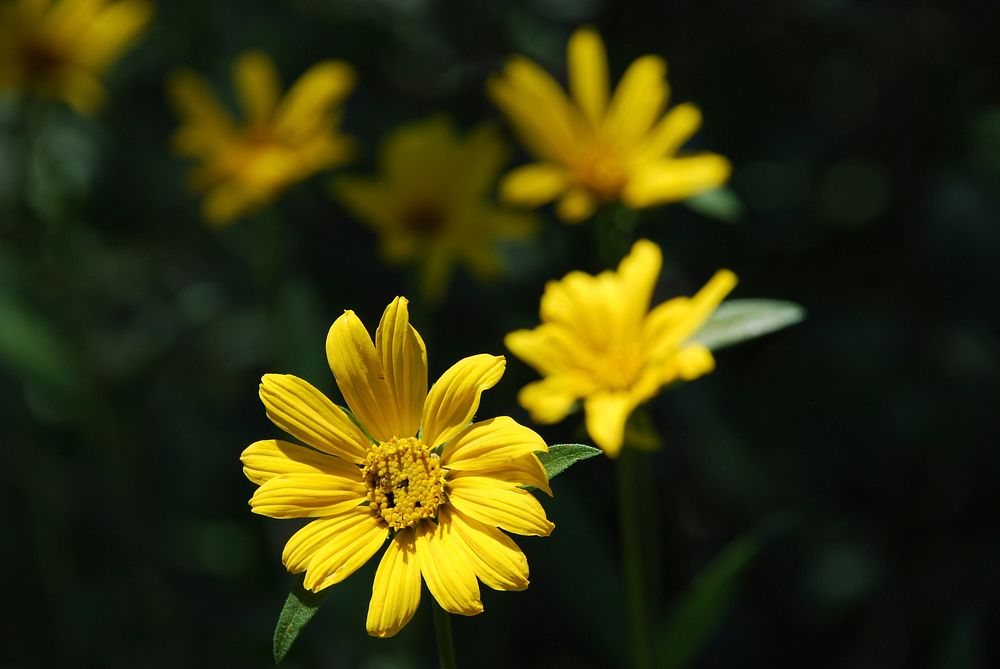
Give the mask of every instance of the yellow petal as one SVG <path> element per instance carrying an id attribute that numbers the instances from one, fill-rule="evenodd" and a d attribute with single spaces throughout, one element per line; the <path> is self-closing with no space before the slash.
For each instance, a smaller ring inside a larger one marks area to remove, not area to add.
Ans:
<path id="1" fill-rule="evenodd" d="M 318 390 L 305 381 L 291 375 L 268 374 L 263 377 L 260 387 L 260 396 L 269 417 L 278 427 L 312 447 L 339 457 L 349 462 L 360 463 L 365 461 L 370 441 L 351 419 Z"/>
<path id="2" fill-rule="evenodd" d="M 271 200 L 272 194 L 259 192 L 247 188 L 238 182 L 226 182 L 212 189 L 206 194 L 202 208 L 202 214 L 209 225 L 216 228 L 224 227 L 240 217 L 250 213 L 259 208 Z"/>
<path id="3" fill-rule="evenodd" d="M 241 455 L 244 473 L 250 480 L 259 485 L 275 477 L 288 474 L 309 473 L 322 473 L 349 478 L 360 479 L 360 470 L 358 466 L 327 454 L 290 442 L 272 439 L 257 441 L 246 448 Z"/>
<path id="4" fill-rule="evenodd" d="M 637 208 L 685 199 L 700 192 L 720 186 L 726 182 L 731 172 L 730 162 L 717 154 L 705 153 L 686 157 L 652 161 L 636 169 L 622 193 L 623 200 L 626 205 Z"/>
<path id="5" fill-rule="evenodd" d="M 431 447 L 445 443 L 459 433 L 473 417 L 479 405 L 482 392 L 494 386 L 503 375 L 505 367 L 505 357 L 481 354 L 463 358 L 443 373 L 428 393 L 424 407 L 422 426 L 422 440 Z"/>
<path id="6" fill-rule="evenodd" d="M 275 128 L 279 135 L 293 142 L 299 140 L 319 123 L 327 121 L 331 110 L 335 106 L 347 95 L 354 85 L 356 78 L 353 68 L 340 61 L 329 60 L 318 63 L 307 70 L 292 87 L 280 104 L 275 115 Z"/>
<path id="7" fill-rule="evenodd" d="M 657 245 L 647 240 L 638 240 L 632 247 L 629 253 L 619 264 L 618 271 L 621 283 L 621 297 L 624 303 L 623 308 L 630 327 L 638 328 L 649 309 L 650 301 L 662 267 L 662 253 Z"/>
<path id="8" fill-rule="evenodd" d="M 654 127 L 637 153 L 636 161 L 656 160 L 660 158 L 673 156 L 683 144 L 695 134 L 702 124 L 702 118 L 699 109 L 691 103 L 685 103 L 672 108 Z"/>
<path id="9" fill-rule="evenodd" d="M 538 434 L 508 417 L 499 417 L 471 425 L 449 442 L 441 456 L 442 465 L 449 470 L 463 472 L 473 472 L 523 485 L 532 485 L 551 495 L 546 472 L 535 452 L 548 452 L 548 447 Z"/>
<path id="10" fill-rule="evenodd" d="M 524 590 L 529 584 L 529 570 L 526 557 L 512 539 L 496 528 L 485 524 L 445 507 L 441 514 L 448 514 L 454 533 L 465 542 L 477 576 L 485 585 L 496 590 L 517 591 Z"/>
<path id="11" fill-rule="evenodd" d="M 280 97 L 280 86 L 278 74 L 272 59 L 262 52 L 251 51 L 243 54 L 236 61 L 234 67 L 234 82 L 238 98 L 245 115 L 250 123 L 259 124 L 269 120 L 277 105 Z"/>
<path id="12" fill-rule="evenodd" d="M 427 358 L 425 346 L 419 334 L 409 323 L 408 302 L 404 297 L 396 297 L 385 310 L 376 332 L 376 348 L 386 380 L 392 392 L 396 413 L 399 419 L 399 435 L 415 435 L 419 429 L 424 401 L 427 395 Z"/>
<path id="13" fill-rule="evenodd" d="M 340 582 L 349 576 L 368 561 L 383 545 L 388 535 L 388 528 L 382 520 L 366 509 L 364 513 L 359 513 L 350 525 L 342 525 L 329 532 L 322 545 L 313 552 L 309 560 L 303 585 L 308 590 L 315 592 Z"/>
<path id="14" fill-rule="evenodd" d="M 737 282 L 735 274 L 728 270 L 719 270 L 712 278 L 694 297 L 687 299 L 680 298 L 667 302 L 651 311 L 644 326 L 643 340 L 647 346 L 647 355 L 651 358 L 667 355 L 689 338 L 693 336 L 735 286 Z"/>
<path id="15" fill-rule="evenodd" d="M 587 395 L 593 388 L 593 384 L 578 377 L 560 375 L 551 376 L 524 386 L 518 394 L 518 401 L 530 414 L 533 421 L 544 424 L 560 422 L 573 408 L 578 399 Z"/>
<path id="16" fill-rule="evenodd" d="M 510 157 L 510 150 L 499 130 L 494 124 L 482 123 L 471 131 L 463 141 L 456 139 L 457 161 L 462 167 L 454 177 L 457 191 L 473 196 L 490 197 L 497 175 Z"/>
<path id="17" fill-rule="evenodd" d="M 607 60 L 602 40 L 596 31 L 590 28 L 583 28 L 576 31 L 570 38 L 567 55 L 570 90 L 577 104 L 593 127 L 598 127 L 601 123 L 607 102 L 608 92 L 608 83 Z"/>
<path id="18" fill-rule="evenodd" d="M 540 314 L 543 322 L 558 324 L 580 341 L 579 345 L 587 350 L 591 357 L 600 351 L 606 351 L 613 340 L 613 331 L 608 326 L 624 319 L 626 314 L 622 300 L 619 278 L 611 271 L 594 276 L 578 271 L 572 271 L 559 281 L 551 281 L 546 284 L 540 306 Z M 577 355 L 576 360 L 579 365 L 587 361 Z M 557 332 L 554 328 L 551 335 L 556 336 Z"/>
<path id="19" fill-rule="evenodd" d="M 549 163 L 535 163 L 517 168 L 506 174 L 500 183 L 499 192 L 501 199 L 507 202 L 527 207 L 536 207 L 554 200 L 567 188 L 569 182 L 567 173 L 563 168 Z"/>
<path id="20" fill-rule="evenodd" d="M 627 146 L 633 145 L 647 133 L 659 116 L 667 100 L 668 88 L 665 78 L 666 72 L 666 62 L 658 56 L 644 56 L 633 62 L 620 81 L 612 98 L 605 121 L 605 130 L 620 143 Z"/>
<path id="21" fill-rule="evenodd" d="M 328 361 L 341 391 L 349 407 L 369 434 L 378 441 L 386 441 L 394 437 L 415 436 L 401 431 L 402 424 L 395 408 L 395 400 L 371 338 L 361 322 L 353 311 L 347 310 L 334 323 L 329 331 L 326 344 Z"/>
<path id="22" fill-rule="evenodd" d="M 483 611 L 478 584 L 472 562 L 467 555 L 464 544 L 456 535 L 447 514 L 441 513 L 438 523 L 422 522 L 416 527 L 415 545 L 421 573 L 431 593 L 442 608 L 450 613 L 465 615 L 475 615 Z"/>
<path id="23" fill-rule="evenodd" d="M 396 220 L 396 208 L 393 202 L 394 194 L 381 183 L 357 177 L 340 177 L 331 182 L 332 192 L 335 197 L 351 214 L 378 229 L 392 227 Z"/>
<path id="24" fill-rule="evenodd" d="M 282 562 L 290 573 L 300 573 L 306 570 L 314 555 L 332 541 L 337 541 L 337 537 L 353 528 L 366 528 L 370 526 L 370 521 L 376 517 L 367 506 L 361 506 L 341 510 L 337 513 L 310 522 L 292 535 L 286 543 L 282 555 Z M 388 528 L 384 528 L 383 539 L 388 533 Z"/>
<path id="25" fill-rule="evenodd" d="M 635 407 L 635 402 L 631 394 L 626 392 L 607 392 L 593 395 L 585 400 L 585 421 L 588 433 L 597 445 L 611 457 L 617 457 L 623 445 L 625 426 L 629 415 Z"/>
<path id="26" fill-rule="evenodd" d="M 515 355 L 543 375 L 570 374 L 584 366 L 593 355 L 593 351 L 589 349 L 574 331 L 562 323 L 543 323 L 532 330 L 518 330 L 507 334 L 504 339 L 505 346 Z"/>
<path id="27" fill-rule="evenodd" d="M 446 484 L 450 502 L 458 512 L 490 525 L 521 535 L 548 536 L 554 528 L 554 524 L 547 519 L 545 511 L 534 496 L 515 484 L 483 476 L 460 475 L 452 477 Z"/>
<path id="28" fill-rule="evenodd" d="M 557 204 L 556 211 L 558 215 L 565 223 L 579 223 L 592 215 L 597 207 L 597 202 L 594 196 L 582 188 L 573 188 L 564 194 Z"/>
<path id="29" fill-rule="evenodd" d="M 335 514 L 340 511 L 358 506 L 366 497 L 367 489 L 358 473 L 358 478 L 353 480 L 343 477 L 320 473 L 291 473 L 272 478 L 267 481 L 256 490 L 250 501 L 251 510 L 255 513 L 274 518 L 320 517 Z"/>
<path id="30" fill-rule="evenodd" d="M 224 110 L 215 95 L 204 80 L 195 73 L 185 70 L 172 73 L 168 79 L 168 93 L 173 106 L 186 122 L 204 129 L 206 135 L 226 136 L 230 134 L 233 128 L 233 120 L 229 113 Z"/>
<path id="31" fill-rule="evenodd" d="M 714 358 L 710 350 L 702 344 L 689 344 L 679 351 L 675 359 L 679 378 L 686 381 L 693 380 L 712 371 L 715 366 Z"/>
<path id="32" fill-rule="evenodd" d="M 412 529 L 406 529 L 397 533 L 389 545 L 380 562 L 375 576 L 366 625 L 368 633 L 373 636 L 385 638 L 393 636 L 408 623 L 416 611 L 419 604 L 421 585 L 420 567 L 414 544 L 414 534 Z"/>
<path id="33" fill-rule="evenodd" d="M 126 0 L 107 5 L 96 19 L 81 34 L 81 45 L 76 57 L 79 62 L 83 62 L 98 70 L 102 70 L 116 60 L 127 48 L 133 44 L 152 18 L 153 8 L 150 3 L 137 0 Z"/>
<path id="34" fill-rule="evenodd" d="M 61 98 L 78 112 L 83 115 L 94 116 L 106 105 L 107 95 L 103 86 L 94 73 L 85 69 L 77 68 L 66 74 L 59 82 L 57 96 Z"/>

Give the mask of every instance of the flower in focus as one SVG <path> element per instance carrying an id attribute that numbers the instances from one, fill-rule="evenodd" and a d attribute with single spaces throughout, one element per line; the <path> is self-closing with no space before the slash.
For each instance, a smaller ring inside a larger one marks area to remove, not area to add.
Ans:
<path id="1" fill-rule="evenodd" d="M 619 265 L 617 272 L 607 271 L 595 276 L 576 271 L 546 286 L 540 305 L 541 325 L 532 330 L 518 330 L 505 336 L 506 347 L 545 377 L 522 388 L 517 399 L 538 423 L 554 423 L 563 419 L 582 398 L 588 435 L 610 456 L 616 457 L 623 445 L 626 420 L 635 408 L 655 395 L 666 384 L 694 379 L 713 370 L 714 357 L 704 345 L 689 341 L 737 283 L 734 273 L 721 269 L 693 298 L 677 297 L 650 309 L 650 300 L 663 263 L 660 248 L 648 240 L 639 240 Z"/>
<path id="2" fill-rule="evenodd" d="M 570 39 L 567 53 L 570 100 L 555 80 L 535 63 L 521 56 L 512 56 L 501 75 L 490 80 L 487 90 L 527 147 L 540 161 L 513 170 L 503 179 L 499 190 L 504 201 L 534 208 L 558 198 L 557 213 L 566 222 L 578 222 L 590 216 L 600 203 L 621 202 L 634 209 L 680 200 L 723 184 L 731 173 L 728 160 L 711 152 L 677 156 L 678 150 L 701 126 L 700 110 L 690 103 L 678 105 L 661 117 L 667 102 L 666 62 L 658 56 L 646 55 L 631 63 L 609 101 L 608 69 L 604 45 L 594 29 L 577 29 Z"/>
<path id="3" fill-rule="evenodd" d="M 473 615 L 483 611 L 477 579 L 495 590 L 522 590 L 529 584 L 526 557 L 502 529 L 516 534 L 547 536 L 554 528 L 536 498 L 523 487 L 530 485 L 550 493 L 546 473 L 535 452 L 548 450 L 539 435 L 505 416 L 472 423 L 482 392 L 498 383 L 506 365 L 503 357 L 483 354 L 464 358 L 448 369 L 428 391 L 426 351 L 421 337 L 409 323 L 407 300 L 397 297 L 385 310 L 373 341 L 357 316 L 348 310 L 331 326 L 326 344 L 329 363 L 352 416 L 305 381 L 291 375 L 264 375 L 259 392 L 270 420 L 302 443 L 274 440 L 257 441 L 241 454 L 246 477 L 260 485 L 249 502 L 254 512 L 276 518 L 315 518 L 288 540 L 281 559 L 291 573 L 305 572 L 304 587 L 316 592 L 344 580 L 390 540 L 376 571 L 367 621 L 368 634 L 388 638 L 405 626 L 418 608 L 422 580 L 442 608 L 451 613 Z"/>
<path id="4" fill-rule="evenodd" d="M 283 190 L 321 170 L 343 163 L 351 156 L 352 141 L 338 132 L 339 112 L 337 106 L 353 87 L 355 76 L 352 68 L 343 62 L 330 60 L 318 63 L 305 72 L 282 99 L 278 72 L 271 58 L 260 52 L 246 52 L 235 61 L 233 76 L 237 95 L 245 120 L 242 125 L 224 108 L 201 77 L 190 71 L 177 72 L 168 81 L 170 97 L 183 123 L 174 136 L 174 149 L 180 154 L 194 158 L 200 163 L 190 174 L 192 187 L 205 192 L 203 215 L 210 224 L 221 226 L 270 202 Z"/>
<path id="5" fill-rule="evenodd" d="M 151 19 L 153 11 L 152 5 L 144 0 L 55 0 L 18 0 L 0 6 L 0 90 L 13 89 L 24 93 L 62 100 L 82 114 L 92 115 L 98 112 L 108 97 L 101 82 L 101 75 L 136 41 Z"/>
<path id="6" fill-rule="evenodd" d="M 489 200 L 498 173 L 508 156 L 507 148 L 495 129 L 484 125 L 461 138 L 446 119 L 438 117 L 400 127 L 383 142 L 379 157 L 381 176 L 378 180 L 341 176 L 333 185 L 333 193 L 351 212 L 371 225 L 380 235 L 381 253 L 387 262 L 401 264 L 420 261 L 423 291 L 428 299 L 435 300 L 441 297 L 454 264 L 459 261 L 480 277 L 494 277 L 501 268 L 494 244 L 500 239 L 521 237 L 531 234 L 535 226 L 534 216 L 497 206 Z"/>

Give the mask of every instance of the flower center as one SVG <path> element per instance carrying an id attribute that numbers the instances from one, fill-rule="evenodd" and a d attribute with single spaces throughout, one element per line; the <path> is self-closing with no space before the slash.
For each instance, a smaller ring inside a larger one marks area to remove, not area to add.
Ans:
<path id="1" fill-rule="evenodd" d="M 382 442 L 370 449 L 362 473 L 368 489 L 368 499 L 372 510 L 379 515 L 393 528 L 398 530 L 412 526 L 422 519 L 433 517 L 444 499 L 444 473 L 441 468 L 439 457 L 417 438 L 407 437 Z"/>
<path id="2" fill-rule="evenodd" d="M 427 202 L 421 203 L 417 202 L 407 207 L 402 214 L 401 218 L 402 228 L 410 233 L 415 237 L 422 239 L 432 238 L 438 235 L 444 225 L 445 219 L 444 214 L 436 204 Z"/>
<path id="3" fill-rule="evenodd" d="M 574 177 L 575 181 L 589 190 L 598 197 L 607 201 L 617 198 L 621 190 L 626 184 L 628 176 L 619 158 L 614 149 L 603 141 L 595 141 L 592 145 L 583 147 L 574 171 Z"/>

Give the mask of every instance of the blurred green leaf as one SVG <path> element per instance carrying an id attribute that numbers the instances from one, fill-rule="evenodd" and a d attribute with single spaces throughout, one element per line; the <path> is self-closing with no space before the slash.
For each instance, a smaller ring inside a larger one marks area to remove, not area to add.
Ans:
<path id="1" fill-rule="evenodd" d="M 744 206 L 738 195 L 731 188 L 723 186 L 715 189 L 703 192 L 686 199 L 684 203 L 687 207 L 704 216 L 728 223 L 734 223 L 743 216 Z"/>
<path id="2" fill-rule="evenodd" d="M 729 608 L 738 581 L 746 567 L 759 550 L 759 540 L 751 535 L 745 535 L 734 541 L 696 576 L 688 590 L 674 607 L 665 623 L 661 626 L 658 637 L 661 663 L 657 666 L 667 669 L 679 669 L 689 665 L 720 625 Z"/>
<path id="3" fill-rule="evenodd" d="M 327 595 L 329 588 L 316 593 L 306 590 L 303 585 L 305 575 L 301 574 L 297 579 L 282 609 L 275 629 L 273 641 L 273 653 L 275 664 L 281 663 L 302 630 L 315 614 Z"/>
<path id="4" fill-rule="evenodd" d="M 801 306 L 787 301 L 760 299 L 725 300 L 691 340 L 704 344 L 711 350 L 717 350 L 779 330 L 802 321 L 805 316 L 805 311 Z"/>
<path id="5" fill-rule="evenodd" d="M 577 462 L 591 458 L 601 454 L 602 450 L 583 444 L 557 444 L 549 447 L 549 452 L 535 452 L 546 470 L 547 475 L 550 480 Z"/>
<path id="6" fill-rule="evenodd" d="M 74 361 L 52 328 L 43 318 L 9 295 L 0 295 L 0 363 L 29 379 L 63 392 L 72 393 L 77 387 L 79 379 Z"/>

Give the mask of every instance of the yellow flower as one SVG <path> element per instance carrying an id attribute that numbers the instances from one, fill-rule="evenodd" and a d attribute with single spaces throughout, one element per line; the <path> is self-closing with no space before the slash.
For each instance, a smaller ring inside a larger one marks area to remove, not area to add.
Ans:
<path id="1" fill-rule="evenodd" d="M 323 61 L 309 68 L 282 99 L 278 74 L 271 58 L 260 52 L 245 52 L 235 62 L 233 75 L 236 92 L 246 120 L 241 125 L 222 106 L 202 78 L 190 71 L 175 73 L 169 80 L 169 94 L 183 122 L 174 138 L 174 149 L 180 154 L 196 158 L 201 163 L 190 175 L 193 187 L 206 192 L 202 214 L 210 224 L 221 226 L 272 201 L 281 191 L 323 169 L 345 162 L 351 154 L 352 142 L 337 131 L 340 115 L 336 107 L 353 87 L 355 76 L 352 67 L 340 61 Z"/>
<path id="2" fill-rule="evenodd" d="M 606 57 L 602 41 L 594 29 L 578 29 L 569 40 L 567 55 L 571 101 L 552 77 L 532 61 L 518 55 L 510 59 L 502 75 L 488 83 L 488 93 L 505 114 L 526 147 L 541 161 L 512 170 L 502 181 L 500 190 L 503 200 L 533 208 L 558 198 L 557 213 L 566 222 L 578 222 L 590 216 L 599 204 L 619 201 L 634 209 L 683 199 L 726 182 L 730 173 L 730 163 L 718 154 L 706 153 L 677 157 L 678 150 L 701 126 L 700 110 L 689 102 L 675 107 L 661 118 L 668 96 L 665 60 L 652 54 L 637 59 L 627 70 L 610 100 Z"/>
<path id="3" fill-rule="evenodd" d="M 523 387 L 517 398 L 537 423 L 554 423 L 563 419 L 579 400 L 583 400 L 586 427 L 591 439 L 611 457 L 616 457 L 623 445 L 626 420 L 635 408 L 652 397 L 666 384 L 694 379 L 713 370 L 714 358 L 706 346 L 689 341 L 737 282 L 734 273 L 721 269 L 693 298 L 677 297 L 650 309 L 650 302 L 662 264 L 661 249 L 648 240 L 639 240 L 615 271 L 606 271 L 596 276 L 577 271 L 547 285 L 539 307 L 542 324 L 532 330 L 519 330 L 506 335 L 506 347 L 546 378 Z"/>
<path id="4" fill-rule="evenodd" d="M 426 351 L 422 339 L 409 322 L 407 300 L 397 297 L 385 310 L 373 341 L 356 315 L 348 310 L 331 326 L 326 345 L 330 367 L 354 419 L 307 382 L 293 376 L 269 374 L 263 377 L 259 393 L 271 421 L 305 445 L 277 440 L 257 441 L 241 455 L 247 478 L 260 485 L 250 501 L 253 512 L 277 518 L 316 518 L 288 539 L 281 559 L 291 573 L 305 572 L 304 587 L 315 592 L 342 581 L 372 557 L 390 539 L 375 576 L 367 623 L 369 635 L 392 637 L 409 621 L 418 607 L 422 579 L 437 602 L 448 612 L 471 616 L 483 611 L 477 579 L 495 590 L 523 590 L 529 583 L 525 555 L 501 529 L 521 535 L 548 536 L 554 527 L 535 497 L 522 486 L 531 485 L 550 493 L 546 473 L 534 452 L 548 450 L 539 435 L 505 416 L 472 423 L 482 392 L 498 383 L 506 365 L 503 357 L 483 354 L 464 358 L 448 369 L 428 391 Z"/>
<path id="5" fill-rule="evenodd" d="M 440 299 L 455 261 L 460 262 L 481 277 L 493 277 L 499 270 L 499 261 L 494 246 L 499 239 L 530 235 L 536 225 L 533 216 L 494 205 L 488 200 L 498 173 L 508 156 L 507 148 L 494 128 L 483 125 L 461 138 L 446 119 L 438 117 L 400 127 L 383 142 L 379 158 L 382 175 L 378 180 L 344 177 L 334 182 L 334 195 L 354 214 L 368 223 L 379 233 L 381 253 L 387 262 L 399 264 L 421 261 L 423 291 L 429 299 Z"/>
<path id="6" fill-rule="evenodd" d="M 102 0 L 18 0 L 0 7 L 0 90 L 11 89 L 64 101 L 83 114 L 93 115 L 104 105 L 107 96 L 99 78 L 136 40 L 150 21 L 153 10 L 152 5 L 144 0 L 122 0 L 117 2 Z"/>

